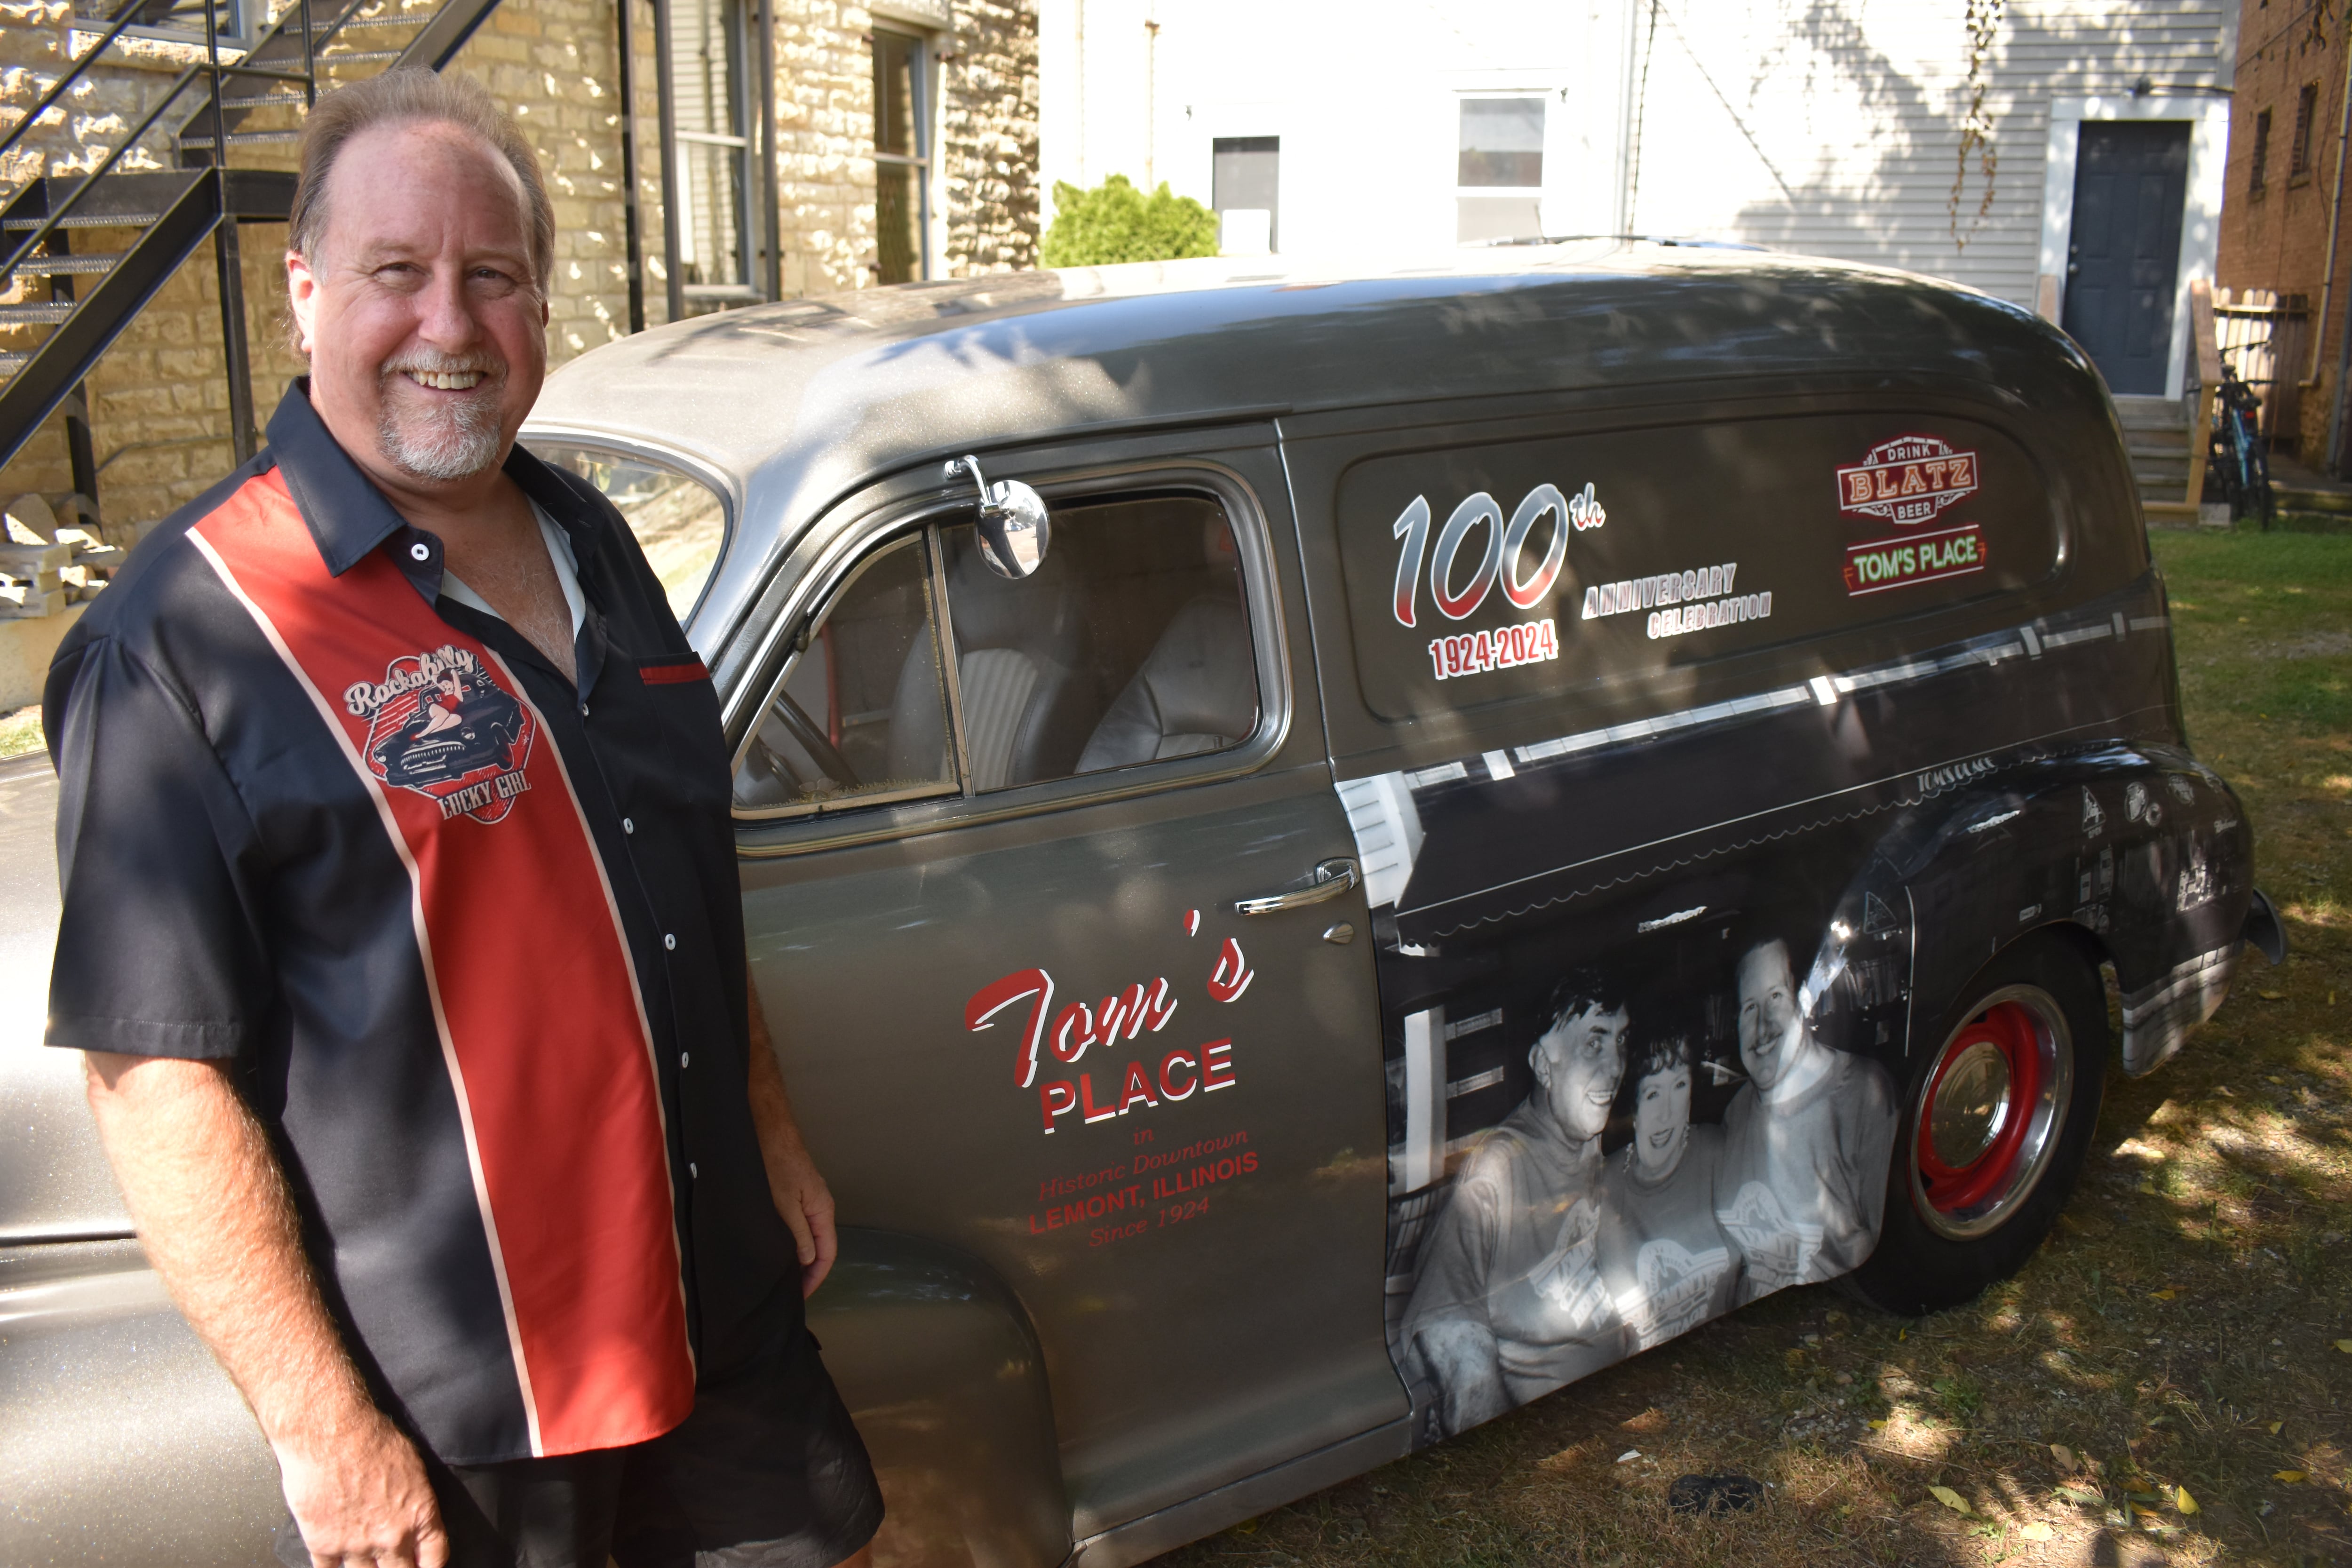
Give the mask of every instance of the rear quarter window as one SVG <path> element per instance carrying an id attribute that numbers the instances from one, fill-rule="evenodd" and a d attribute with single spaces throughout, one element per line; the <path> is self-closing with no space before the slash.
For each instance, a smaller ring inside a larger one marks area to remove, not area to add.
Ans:
<path id="1" fill-rule="evenodd" d="M 1731 655 L 1806 640 L 2025 588 L 2053 573 L 2059 537 L 2049 490 L 2025 450 L 1992 427 L 1961 418 L 1841 416 L 1769 418 L 1434 449 L 1367 458 L 1341 476 L 1337 513 L 1356 658 L 1369 708 L 1391 721 L 1655 676 Z"/>

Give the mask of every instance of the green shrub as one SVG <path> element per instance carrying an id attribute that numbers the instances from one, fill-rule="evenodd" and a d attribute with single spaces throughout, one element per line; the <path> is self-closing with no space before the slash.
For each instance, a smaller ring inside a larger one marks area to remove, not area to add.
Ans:
<path id="1" fill-rule="evenodd" d="M 1046 268 L 1080 267 L 1218 255 L 1218 216 L 1192 198 L 1175 196 L 1165 181 L 1147 196 L 1123 175 L 1114 174 L 1094 190 L 1082 190 L 1063 181 L 1055 184 L 1056 217 L 1041 243 L 1040 261 Z"/>

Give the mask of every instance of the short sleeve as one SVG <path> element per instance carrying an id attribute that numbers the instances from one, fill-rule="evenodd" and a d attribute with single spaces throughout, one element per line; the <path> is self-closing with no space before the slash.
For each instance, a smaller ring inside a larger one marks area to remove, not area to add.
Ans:
<path id="1" fill-rule="evenodd" d="M 114 637 L 69 642 L 51 668 L 43 714 L 60 782 L 57 826 L 61 914 L 50 989 L 47 1044 L 68 1048 L 189 1058 L 233 1058 L 246 1047 L 270 1002 L 271 984 L 251 880 L 258 847 L 251 819 L 188 703 Z"/>

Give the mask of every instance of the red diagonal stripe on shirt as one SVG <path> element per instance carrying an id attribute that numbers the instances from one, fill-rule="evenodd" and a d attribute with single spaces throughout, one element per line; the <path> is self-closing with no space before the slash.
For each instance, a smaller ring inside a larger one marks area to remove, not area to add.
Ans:
<path id="1" fill-rule="evenodd" d="M 253 478 L 190 534 L 302 682 L 369 788 L 411 874 L 419 947 L 461 1113 L 492 1256 L 497 1265 L 536 1453 L 558 1455 L 642 1442 L 676 1426 L 692 1407 L 694 1384 L 663 1120 L 648 1030 L 616 907 L 551 735 L 515 675 L 488 647 L 445 624 L 381 552 L 331 577 L 278 471 Z M 344 699 L 354 683 L 384 684 L 391 664 L 446 647 L 470 652 L 539 729 L 520 771 L 527 784 L 496 822 L 445 811 L 432 795 L 380 779 L 366 761 L 371 720 Z"/>

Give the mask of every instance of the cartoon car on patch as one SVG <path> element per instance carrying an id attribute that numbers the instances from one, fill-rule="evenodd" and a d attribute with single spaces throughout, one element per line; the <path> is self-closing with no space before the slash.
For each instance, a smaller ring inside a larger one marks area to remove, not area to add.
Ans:
<path id="1" fill-rule="evenodd" d="M 392 784 L 420 789 L 457 781 L 484 769 L 507 770 L 527 722 L 520 701 L 490 682 L 469 685 L 452 670 L 424 698 L 412 716 L 371 746 L 371 761 L 381 776 Z"/>

